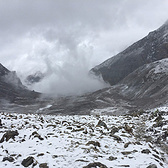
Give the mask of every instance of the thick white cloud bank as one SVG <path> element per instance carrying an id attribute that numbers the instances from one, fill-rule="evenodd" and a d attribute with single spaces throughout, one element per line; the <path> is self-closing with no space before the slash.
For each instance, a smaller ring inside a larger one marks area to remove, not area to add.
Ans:
<path id="1" fill-rule="evenodd" d="M 38 91 L 55 95 L 67 95 L 80 94 L 96 90 L 107 86 L 102 82 L 92 78 L 88 75 L 88 71 L 93 67 L 110 57 L 111 57 L 124 49 L 134 42 L 140 39 L 146 35 L 151 31 L 162 25 L 168 18 L 168 0 L 147 0 L 149 1 L 141 0 L 90 0 L 86 1 L 80 0 L 73 0 L 69 1 L 65 0 L 31 0 L 27 1 L 17 0 L 6 0 L 0 2 L 0 62 L 5 66 L 11 70 L 15 70 L 22 77 L 23 81 L 27 75 L 40 71 L 48 75 L 39 83 L 30 88 Z"/>

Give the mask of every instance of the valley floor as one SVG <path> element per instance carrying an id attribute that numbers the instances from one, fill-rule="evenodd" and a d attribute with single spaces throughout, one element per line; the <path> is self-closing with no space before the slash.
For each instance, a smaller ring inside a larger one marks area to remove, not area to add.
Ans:
<path id="1" fill-rule="evenodd" d="M 139 168 L 164 168 L 168 167 L 168 112 L 162 111 L 148 112 L 140 112 L 135 114 L 118 116 L 96 115 L 96 110 L 94 114 L 86 116 L 57 116 L 34 114 L 0 113 L 0 117 L 1 121 L 0 125 L 0 167 L 3 168 L 25 167 L 44 168 L 78 168 L 82 167 L 89 168 L 93 167 L 112 168 L 122 167 Z"/>

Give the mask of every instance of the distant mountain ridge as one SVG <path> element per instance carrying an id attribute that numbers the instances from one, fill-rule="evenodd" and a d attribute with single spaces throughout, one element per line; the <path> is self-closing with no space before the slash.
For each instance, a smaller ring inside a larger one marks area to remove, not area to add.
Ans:
<path id="1" fill-rule="evenodd" d="M 114 85 L 121 81 L 123 79 L 132 72 L 141 66 L 155 61 L 163 59 L 168 57 L 168 21 L 158 29 L 152 32 L 151 32 L 145 37 L 124 50 L 115 56 L 112 57 L 92 69 L 90 71 L 96 75 L 101 76 L 104 80 L 112 85 Z"/>

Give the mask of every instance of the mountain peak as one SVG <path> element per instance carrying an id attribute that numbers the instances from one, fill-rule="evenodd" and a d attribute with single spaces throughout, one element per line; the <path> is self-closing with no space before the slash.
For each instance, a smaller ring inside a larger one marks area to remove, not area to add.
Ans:
<path id="1" fill-rule="evenodd" d="M 6 68 L 0 63 L 0 77 L 5 75 L 9 73 L 10 71 Z"/>
<path id="2" fill-rule="evenodd" d="M 107 60 L 101 64 L 97 66 L 91 70 L 96 75 L 101 76 L 104 80 L 112 85 L 116 84 L 126 77 L 128 75 L 134 71 L 138 68 L 146 64 L 159 60 L 163 59 L 168 57 L 168 21 L 166 21 L 160 28 L 154 31 L 149 33 L 147 36 L 135 43 L 130 46 L 123 51 Z"/>

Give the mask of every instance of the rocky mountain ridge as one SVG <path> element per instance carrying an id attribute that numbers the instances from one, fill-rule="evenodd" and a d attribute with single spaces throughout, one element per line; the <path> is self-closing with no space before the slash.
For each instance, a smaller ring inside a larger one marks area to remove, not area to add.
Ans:
<path id="1" fill-rule="evenodd" d="M 10 71 L 1 64 L 0 65 L 0 99 L 2 100 L 6 100 L 12 103 L 19 103 L 24 104 L 28 103 L 33 103 L 34 100 L 39 97 L 40 94 L 36 92 L 28 90 L 22 83 L 20 79 L 18 77 L 15 71 Z"/>
<path id="2" fill-rule="evenodd" d="M 152 32 L 151 32 L 145 37 L 132 45 L 124 50 L 115 56 L 112 57 L 105 61 L 101 64 L 93 68 L 93 69 L 90 71 L 96 75 L 101 76 L 104 80 L 112 85 L 116 84 L 119 82 L 132 72 L 138 68 L 146 64 L 159 60 L 163 59 L 168 57 L 168 21 L 158 29 Z"/>

